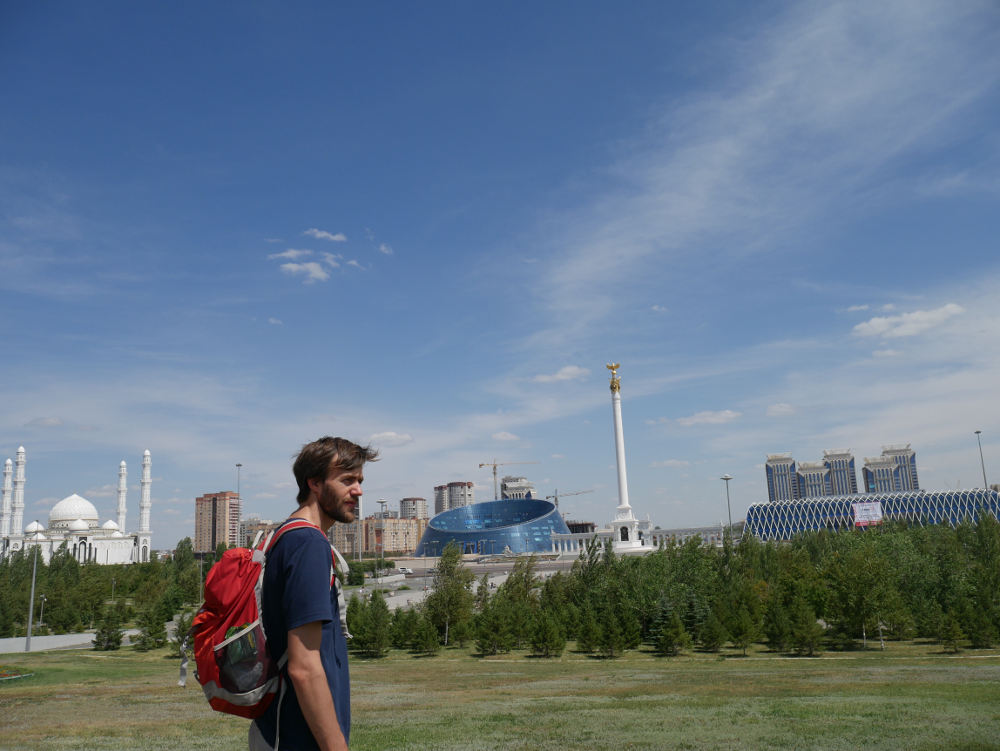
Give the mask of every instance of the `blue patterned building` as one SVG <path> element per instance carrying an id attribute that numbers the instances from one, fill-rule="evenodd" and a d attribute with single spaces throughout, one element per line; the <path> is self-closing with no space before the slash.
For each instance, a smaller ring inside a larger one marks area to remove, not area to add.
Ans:
<path id="1" fill-rule="evenodd" d="M 779 502 L 754 504 L 748 509 L 744 533 L 756 535 L 761 540 L 788 540 L 800 532 L 811 530 L 843 530 L 875 524 L 885 521 L 903 521 L 918 525 L 945 524 L 955 526 L 964 520 L 975 522 L 984 513 L 1000 519 L 1000 494 L 995 490 L 971 490 L 930 492 L 918 490 L 913 491 L 860 494 Z"/>
<path id="2" fill-rule="evenodd" d="M 548 553 L 552 551 L 551 534 L 556 533 L 569 535 L 570 531 L 555 505 L 549 501 L 533 499 L 514 499 L 478 503 L 449 510 L 434 516 L 430 521 L 415 552 L 416 556 L 439 556 L 448 542 L 456 542 L 464 553 L 489 555 L 502 553 L 507 549 L 513 553 Z"/>

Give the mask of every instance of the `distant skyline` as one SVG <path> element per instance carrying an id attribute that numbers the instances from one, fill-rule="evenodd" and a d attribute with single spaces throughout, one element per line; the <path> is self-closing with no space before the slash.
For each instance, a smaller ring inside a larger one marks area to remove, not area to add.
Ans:
<path id="1" fill-rule="evenodd" d="M 995 386 L 1000 358 L 1000 140 L 1000 8 L 994 2 L 709 2 L 687 7 L 658 2 L 340 6 L 319 2 L 144 5 L 113 0 L 99 5 L 6 3 L 0 13 L 0 263 L 0 460 L 27 449 L 26 524 L 75 491 L 114 519 L 118 462 L 129 463 L 129 519 L 136 520 L 141 452 L 153 454 L 153 546 L 166 549 L 194 531 L 194 497 L 235 488 L 238 462 L 245 514 L 279 519 L 295 508 L 291 458 L 304 442 L 329 433 L 376 444 L 383 458 L 366 469 L 366 510 L 413 495 L 432 500 L 435 484 L 473 480 L 477 501 L 492 498 L 491 462 L 539 462 L 510 470 L 533 481 L 539 496 L 594 490 L 560 502 L 571 517 L 606 523 L 618 504 L 607 362 L 619 362 L 630 501 L 636 516 L 666 527 L 704 526 L 727 518 L 723 474 L 729 473 L 733 519 L 768 497 L 763 462 L 773 452 L 813 458 L 832 447 L 874 457 L 884 444 L 911 443 L 926 490 L 981 486 L 977 428 L 990 482 L 1000 481 L 1000 427 Z"/>

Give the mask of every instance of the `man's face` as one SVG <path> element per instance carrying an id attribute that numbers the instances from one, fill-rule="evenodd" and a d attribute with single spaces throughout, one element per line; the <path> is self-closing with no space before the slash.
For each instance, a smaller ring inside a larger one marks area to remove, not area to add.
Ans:
<path id="1" fill-rule="evenodd" d="M 335 522 L 350 523 L 356 519 L 357 506 L 362 495 L 363 472 L 362 468 L 352 469 L 344 469 L 334 464 L 329 471 L 326 480 L 319 485 L 319 506 L 322 512 Z"/>

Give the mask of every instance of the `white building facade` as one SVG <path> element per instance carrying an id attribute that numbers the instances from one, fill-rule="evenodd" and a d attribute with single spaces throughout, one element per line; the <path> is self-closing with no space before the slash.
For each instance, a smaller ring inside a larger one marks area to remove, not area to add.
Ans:
<path id="1" fill-rule="evenodd" d="M 5 461 L 2 503 L 0 507 L 0 556 L 6 557 L 24 548 L 36 547 L 46 563 L 63 544 L 77 561 L 105 564 L 149 562 L 151 554 L 151 532 L 149 527 L 151 507 L 151 456 L 148 450 L 143 453 L 141 488 L 139 508 L 139 532 L 127 535 L 123 530 L 126 515 L 127 467 L 124 461 L 119 464 L 118 485 L 117 521 L 109 519 L 102 524 L 96 508 L 90 501 L 75 493 L 59 501 L 50 511 L 46 526 L 36 519 L 22 529 L 23 517 L 26 457 L 24 447 L 19 447 L 13 467 L 10 458 Z"/>

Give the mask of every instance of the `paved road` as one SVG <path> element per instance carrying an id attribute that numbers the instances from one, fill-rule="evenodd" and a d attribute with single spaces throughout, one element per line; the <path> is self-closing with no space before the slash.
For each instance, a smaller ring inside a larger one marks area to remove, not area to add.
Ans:
<path id="1" fill-rule="evenodd" d="M 32 635 L 30 652 L 76 648 L 91 648 L 94 632 L 79 633 L 56 635 Z M 20 653 L 25 651 L 26 637 L 0 638 L 0 654 Z M 137 629 L 126 630 L 123 646 L 130 644 L 129 637 L 138 634 Z"/>

